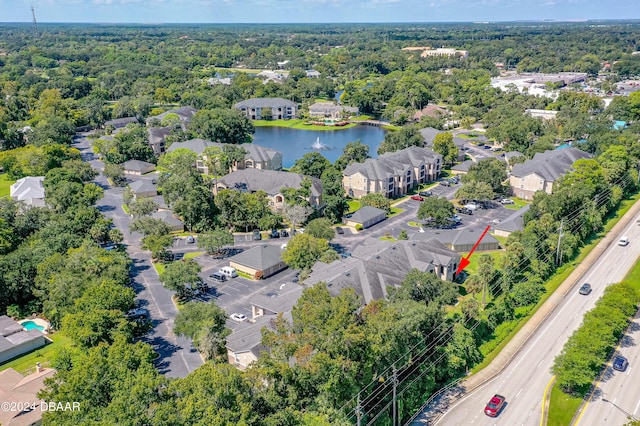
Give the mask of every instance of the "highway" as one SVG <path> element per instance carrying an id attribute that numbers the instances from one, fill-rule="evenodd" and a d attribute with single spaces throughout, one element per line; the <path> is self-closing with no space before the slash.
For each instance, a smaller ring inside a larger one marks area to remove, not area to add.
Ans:
<path id="1" fill-rule="evenodd" d="M 439 425 L 460 425 L 464 424 L 483 425 L 539 425 L 541 418 L 541 405 L 544 392 L 552 377 L 551 370 L 554 358 L 560 353 L 567 339 L 581 323 L 584 313 L 592 309 L 608 284 L 621 281 L 640 255 L 640 227 L 638 221 L 640 214 L 636 214 L 624 230 L 584 274 L 582 278 L 542 323 L 502 372 L 493 379 L 462 398 L 435 423 Z M 640 365 L 635 365 L 637 361 L 630 356 L 630 376 L 616 372 L 612 385 L 605 398 L 612 401 L 617 398 L 615 404 L 631 410 L 638 409 L 637 403 L 640 399 L 640 377 L 634 375 L 640 374 Z M 601 424 L 622 425 L 626 421 L 606 422 L 602 416 L 612 416 L 616 408 L 612 405 L 601 401 L 584 415 L 581 424 Z M 496 393 L 506 396 L 506 405 L 497 418 L 490 418 L 484 415 L 483 410 L 486 403 Z M 593 290 L 589 296 L 578 295 L 578 288 L 585 282 L 591 283 Z M 627 247 L 621 247 L 616 244 L 618 238 L 623 235 L 629 236 L 631 242 Z M 621 396 L 615 386 L 625 381 L 627 385 L 626 396 Z M 637 358 L 638 346 L 623 348 L 635 353 Z"/>
<path id="2" fill-rule="evenodd" d="M 601 379 L 598 383 L 590 403 L 586 406 L 576 426 L 625 425 L 628 421 L 627 417 L 631 415 L 637 419 L 640 418 L 640 368 L 640 345 L 636 344 L 640 341 L 640 317 L 636 316 L 616 352 L 628 359 L 629 365 L 626 371 L 622 372 L 614 370 L 609 363 Z"/>

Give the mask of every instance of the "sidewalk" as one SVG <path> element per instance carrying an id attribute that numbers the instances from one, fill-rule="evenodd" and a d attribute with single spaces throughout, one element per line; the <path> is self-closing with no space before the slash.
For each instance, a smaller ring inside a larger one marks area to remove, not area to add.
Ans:
<path id="1" fill-rule="evenodd" d="M 616 242 L 620 233 L 633 221 L 640 212 L 640 199 L 629 210 L 605 236 L 536 312 L 486 368 L 467 378 L 454 388 L 455 398 L 444 396 L 433 404 L 423 408 L 413 424 L 434 424 L 437 420 L 449 407 L 451 402 L 455 402 L 464 395 L 471 392 L 493 378 L 505 368 L 534 334 L 540 326 L 584 274 L 597 260 L 611 244 Z"/>

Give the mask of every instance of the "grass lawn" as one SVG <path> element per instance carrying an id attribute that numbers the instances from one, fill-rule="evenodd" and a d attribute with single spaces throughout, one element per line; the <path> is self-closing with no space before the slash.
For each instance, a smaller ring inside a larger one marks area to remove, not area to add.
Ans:
<path id="1" fill-rule="evenodd" d="M 295 129 L 308 130 L 330 131 L 351 128 L 356 126 L 359 124 L 352 123 L 342 126 L 322 126 L 307 124 L 308 120 L 298 119 L 292 119 L 288 120 L 272 120 L 268 121 L 264 120 L 254 120 L 252 124 L 256 127 L 282 127 Z"/>
<path id="2" fill-rule="evenodd" d="M 640 194 L 637 194 L 629 200 L 624 200 L 615 216 L 605 219 L 607 221 L 603 231 L 593 238 L 590 243 L 584 246 L 580 251 L 579 255 L 572 261 L 561 266 L 556 272 L 553 277 L 545 283 L 546 293 L 542 295 L 537 304 L 531 309 L 527 315 L 521 318 L 519 322 L 503 340 L 485 357 L 481 363 L 477 365 L 472 369 L 472 373 L 476 373 L 490 364 L 493 360 L 530 318 L 546 301 L 573 271 L 577 265 L 578 266 L 597 244 L 602 236 L 606 234 L 632 206 L 640 198 Z M 470 261 L 473 262 L 473 255 Z M 487 341 L 485 344 L 491 343 Z"/>
<path id="3" fill-rule="evenodd" d="M 67 348 L 72 346 L 71 339 L 63 334 L 62 332 L 56 332 L 47 336 L 47 337 L 54 342 L 25 355 L 1 365 L 0 370 L 4 370 L 8 368 L 12 368 L 22 374 L 33 372 L 35 369 L 36 362 L 40 362 L 43 366 L 47 366 L 52 360 L 61 348 Z"/>
<path id="4" fill-rule="evenodd" d="M 165 264 L 159 263 L 153 263 L 153 265 L 158 275 L 161 275 L 165 270 Z"/>
<path id="5" fill-rule="evenodd" d="M 360 202 L 356 200 L 351 200 L 347 201 L 349 208 L 349 209 L 348 213 L 352 213 L 359 209 L 360 207 Z"/>
<path id="6" fill-rule="evenodd" d="M 197 257 L 206 253 L 205 251 L 197 251 L 195 252 L 191 252 L 185 253 L 183 258 L 186 259 L 192 259 Z"/>
<path id="7" fill-rule="evenodd" d="M 396 239 L 390 236 L 385 236 L 378 238 L 384 241 L 388 241 L 393 242 L 397 241 Z"/>
<path id="8" fill-rule="evenodd" d="M 387 218 L 390 218 L 395 216 L 403 212 L 405 210 L 395 207 L 391 207 L 390 209 L 390 213 L 387 214 Z"/>
<path id="9" fill-rule="evenodd" d="M 408 226 L 416 227 L 420 227 L 422 226 L 419 222 L 411 221 L 409 223 L 408 221 Z"/>
<path id="10" fill-rule="evenodd" d="M 391 125 L 385 125 L 380 127 L 386 130 L 389 130 L 394 131 L 401 130 L 402 128 L 401 126 Z"/>
<path id="11" fill-rule="evenodd" d="M 473 139 L 478 137 L 479 136 L 475 134 L 459 133 L 459 134 L 455 136 L 460 138 L 467 139 Z"/>
<path id="12" fill-rule="evenodd" d="M 3 174 L 1 175 L 0 176 L 0 198 L 3 197 L 8 196 L 10 193 L 10 186 L 16 181 L 9 179 L 7 174 Z"/>
<path id="13" fill-rule="evenodd" d="M 494 262 L 494 265 L 498 265 L 499 259 L 506 253 L 502 250 L 498 250 L 494 251 L 488 251 L 474 252 L 472 256 L 469 258 L 470 264 L 464 269 L 471 274 L 475 274 L 477 271 L 479 259 L 482 255 L 487 254 L 491 256 Z M 466 257 L 467 253 L 462 256 Z"/>
<path id="14" fill-rule="evenodd" d="M 503 205 L 505 206 L 503 207 L 510 209 L 517 210 L 529 204 L 529 202 L 513 197 L 515 198 L 511 198 L 514 202 L 514 204 Z"/>
<path id="15" fill-rule="evenodd" d="M 130 212 L 129 208 L 127 204 L 122 204 L 122 208 L 123 210 L 126 214 L 130 214 Z"/>
<path id="16" fill-rule="evenodd" d="M 551 391 L 548 414 L 547 425 L 550 426 L 566 426 L 570 425 L 572 419 L 582 402 L 582 398 L 574 397 L 566 394 L 558 387 L 554 385 Z"/>

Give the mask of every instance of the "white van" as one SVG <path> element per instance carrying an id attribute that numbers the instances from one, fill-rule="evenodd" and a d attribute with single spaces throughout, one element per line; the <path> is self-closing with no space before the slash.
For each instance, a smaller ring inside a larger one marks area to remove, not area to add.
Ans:
<path id="1" fill-rule="evenodd" d="M 629 243 L 629 238 L 627 236 L 622 236 L 618 242 L 618 245 L 621 246 L 627 246 Z"/>
<path id="2" fill-rule="evenodd" d="M 234 278 L 238 276 L 236 269 L 232 267 L 224 267 L 220 269 L 219 272 L 220 273 L 230 278 Z"/>

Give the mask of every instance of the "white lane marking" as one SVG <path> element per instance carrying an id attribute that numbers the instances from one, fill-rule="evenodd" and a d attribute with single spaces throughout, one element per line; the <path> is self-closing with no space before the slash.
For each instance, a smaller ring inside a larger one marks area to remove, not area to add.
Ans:
<path id="1" fill-rule="evenodd" d="M 631 368 L 628 368 L 626 376 L 627 375 L 629 375 L 631 370 Z"/>
<path id="2" fill-rule="evenodd" d="M 635 415 L 638 410 L 638 409 L 640 406 L 640 401 L 639 401 L 634 410 L 633 414 Z"/>
<path id="3" fill-rule="evenodd" d="M 544 361 L 544 359 L 543 359 L 538 363 L 537 368 L 541 366 L 541 365 Z"/>
<path id="4" fill-rule="evenodd" d="M 524 388 L 520 388 L 518 392 L 516 393 L 515 397 L 517 398 L 523 389 Z"/>
<path id="5" fill-rule="evenodd" d="M 611 402 L 614 404 L 615 404 L 617 398 L 613 398 L 615 399 Z"/>

